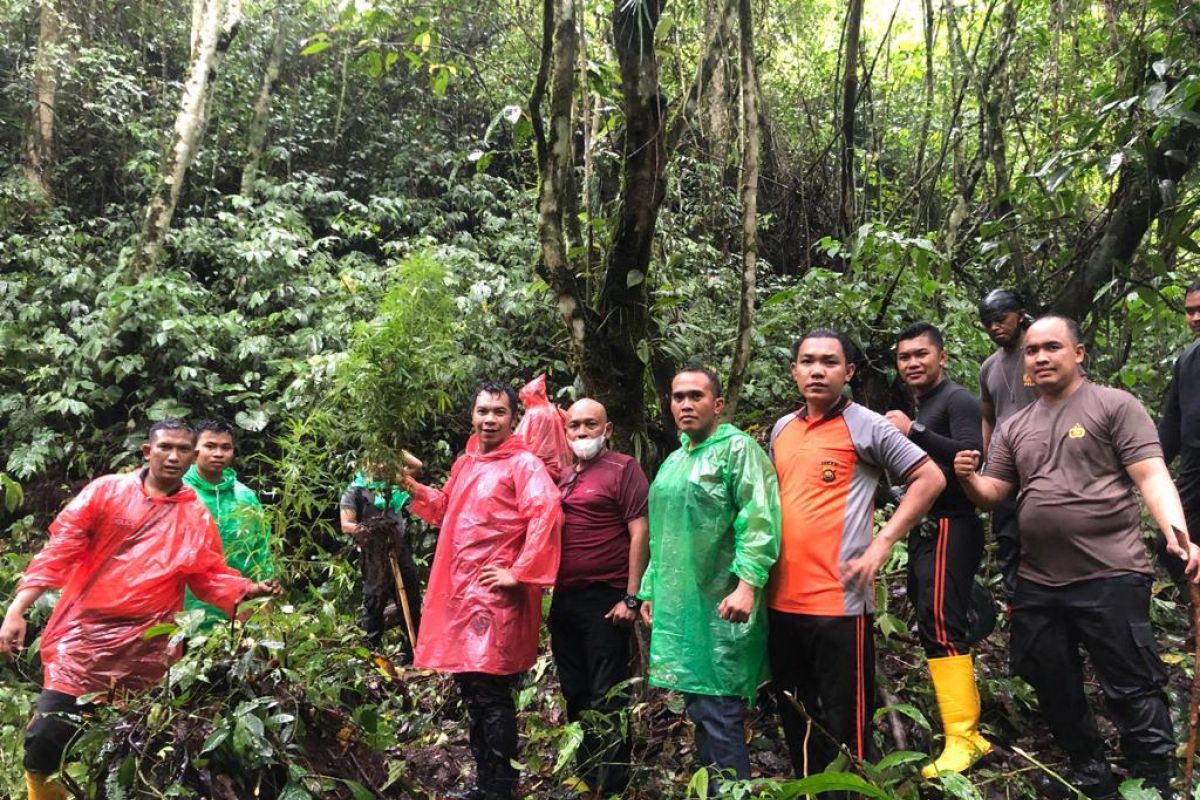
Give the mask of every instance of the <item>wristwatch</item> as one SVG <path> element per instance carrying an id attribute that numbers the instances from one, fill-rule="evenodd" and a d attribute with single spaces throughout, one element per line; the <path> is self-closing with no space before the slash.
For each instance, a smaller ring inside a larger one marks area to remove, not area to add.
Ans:
<path id="1" fill-rule="evenodd" d="M 927 428 L 923 423 L 914 420 L 910 425 L 909 438 L 914 434 L 922 434 L 926 432 Z"/>
<path id="2" fill-rule="evenodd" d="M 642 600 L 635 595 L 631 594 L 628 594 L 623 597 L 623 602 L 626 607 L 632 610 L 638 610 L 642 604 Z"/>

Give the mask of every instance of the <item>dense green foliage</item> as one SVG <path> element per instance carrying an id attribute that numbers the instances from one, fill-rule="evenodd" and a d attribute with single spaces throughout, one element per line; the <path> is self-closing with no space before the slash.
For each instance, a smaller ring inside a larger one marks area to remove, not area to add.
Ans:
<path id="1" fill-rule="evenodd" d="M 271 507 L 291 610 L 264 612 L 245 628 L 196 643 L 167 684 L 85 741 L 74 775 L 102 796 L 370 796 L 370 790 L 439 789 L 458 777 L 429 765 L 464 757 L 448 684 L 374 663 L 353 634 L 354 578 L 346 546 L 333 531 L 335 501 L 360 456 L 408 447 L 440 476 L 465 438 L 469 386 L 486 375 L 519 383 L 543 371 L 560 400 L 585 391 L 554 294 L 538 275 L 538 172 L 529 99 L 540 56 L 541 3 L 295 0 L 282 6 L 284 48 L 253 193 L 239 194 L 258 94 L 275 35 L 273 5 L 248 1 L 215 80 L 203 137 L 181 192 L 162 263 L 144 273 L 132 270 L 143 214 L 160 176 L 188 66 L 190 9 L 183 3 L 60 1 L 58 36 L 46 41 L 41 3 L 0 0 L 0 324 L 0 525 L 0 596 L 9 597 L 51 514 L 83 479 L 133 465 L 147 423 L 172 415 L 229 417 L 241 430 L 239 471 Z M 1155 410 L 1176 352 L 1190 339 L 1180 317 L 1184 287 L 1200 269 L 1195 162 L 1200 155 L 1200 10 L 1190 0 L 868 2 L 858 65 L 852 217 L 839 223 L 840 86 L 845 67 L 844 4 L 823 0 L 753 2 L 763 142 L 757 320 L 736 423 L 759 429 L 796 401 L 786 367 L 792 338 L 817 323 L 845 327 L 863 346 L 867 361 L 855 391 L 878 409 L 906 402 L 890 365 L 893 334 L 921 317 L 945 328 L 954 377 L 971 387 L 990 344 L 975 322 L 977 296 L 994 285 L 1018 286 L 1036 310 L 1054 308 L 1086 316 L 1092 378 L 1130 388 Z M 657 409 L 661 374 L 695 359 L 727 372 L 733 356 L 741 275 L 741 148 L 736 47 L 726 42 L 696 104 L 683 102 L 724 5 L 669 3 L 654 34 L 668 124 L 681 132 L 665 166 L 666 191 L 643 281 L 653 324 L 636 346 L 648 402 Z M 617 226 L 626 128 L 620 72 L 610 39 L 612 3 L 576 3 L 585 40 L 576 104 L 590 115 L 574 134 L 574 172 L 588 199 L 572 218 L 588 263 Z M 579 729 L 565 724 L 546 662 L 523 696 L 528 778 L 544 788 L 567 776 Z M 660 695 L 645 693 L 634 711 L 646 797 L 679 794 L 691 779 L 676 717 Z M 906 605 L 881 616 L 887 690 L 900 701 L 912 749 L 925 748 L 932 705 L 907 633 Z M 18 792 L 20 735 L 37 684 L 35 660 L 0 667 L 0 794 Z M 1034 733 L 1028 688 L 1008 678 L 991 651 L 984 694 L 992 728 L 1043 759 L 1057 758 Z M 43 189 L 29 173 L 40 64 L 51 64 L 57 93 Z M 915 757 L 902 752 L 864 770 L 871 796 L 914 796 Z M 755 719 L 756 767 L 782 777 L 778 738 L 769 713 Z M 1167 592 L 1155 603 L 1182 686 L 1192 660 L 1177 653 L 1183 623 Z M 987 795 L 1021 790 L 1026 763 L 1015 756 L 978 780 Z M 753 790 L 792 798 L 822 787 L 762 785 Z M 670 446 L 670 420 L 652 420 L 650 441 Z M 333 729 L 346 732 L 340 748 L 316 741 Z M 900 590 L 901 551 L 884 582 Z M 964 781 L 945 788 L 964 799 L 978 790 Z M 432 532 L 416 534 L 425 557 Z"/>

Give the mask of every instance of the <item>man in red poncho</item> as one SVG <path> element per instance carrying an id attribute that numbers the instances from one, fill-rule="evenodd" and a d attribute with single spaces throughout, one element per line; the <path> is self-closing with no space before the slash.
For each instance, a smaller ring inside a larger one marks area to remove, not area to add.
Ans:
<path id="1" fill-rule="evenodd" d="M 518 754 L 517 720 L 513 692 L 519 679 L 536 661 L 543 589 L 553 586 L 559 566 L 562 516 L 559 491 L 541 462 L 512 431 L 517 397 L 508 385 L 487 381 L 476 392 L 472 408 L 473 434 L 441 491 L 407 480 L 413 499 L 412 512 L 441 530 L 426 595 L 414 662 L 417 667 L 453 673 L 470 718 L 470 743 L 477 767 L 476 787 L 453 796 L 464 800 L 514 800 L 518 775 L 510 763 Z"/>
<path id="2" fill-rule="evenodd" d="M 196 433 L 181 420 L 165 420 L 154 425 L 142 450 L 148 466 L 134 473 L 104 476 L 93 481 L 60 513 L 50 527 L 50 541 L 26 569 L 0 629 L 0 654 L 8 655 L 23 647 L 26 631 L 25 612 L 46 590 L 61 589 L 62 594 L 42 636 L 40 655 L 44 666 L 44 681 L 34 717 L 26 731 L 24 761 L 30 800 L 66 798 L 65 788 L 47 778 L 56 771 L 88 705 L 76 702 L 85 695 L 113 695 L 151 686 L 164 676 L 169 662 L 167 637 L 143 637 L 152 626 L 169 621 L 182 609 L 185 585 L 200 599 L 231 615 L 239 601 L 279 593 L 277 582 L 253 583 L 226 565 L 217 528 L 208 511 L 182 479 L 195 454 Z"/>

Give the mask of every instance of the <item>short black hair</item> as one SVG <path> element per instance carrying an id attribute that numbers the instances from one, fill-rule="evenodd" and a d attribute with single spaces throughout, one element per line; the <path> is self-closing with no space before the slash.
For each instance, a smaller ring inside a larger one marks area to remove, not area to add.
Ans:
<path id="1" fill-rule="evenodd" d="M 1186 289 L 1185 295 L 1194 293 L 1195 292 L 1200 292 L 1200 277 L 1195 278 Z"/>
<path id="2" fill-rule="evenodd" d="M 859 350 L 853 341 L 844 333 L 829 327 L 820 326 L 810 330 L 795 341 L 792 348 L 792 362 L 797 361 L 799 350 L 804 341 L 811 339 L 820 339 L 825 338 L 836 339 L 840 343 L 847 364 L 856 364 L 859 359 Z"/>
<path id="3" fill-rule="evenodd" d="M 940 330 L 934 325 L 926 321 L 919 321 L 908 326 L 901 331 L 897 337 L 897 344 L 910 340 L 925 336 L 932 342 L 939 351 L 944 351 L 944 339 Z"/>
<path id="4" fill-rule="evenodd" d="M 490 395 L 504 395 L 507 399 L 510 412 L 515 415 L 518 411 L 518 393 L 508 384 L 494 379 L 485 379 L 478 386 L 471 399 L 471 410 L 473 411 L 476 402 L 480 394 L 486 393 Z"/>
<path id="5" fill-rule="evenodd" d="M 202 433 L 208 432 L 216 434 L 228 434 L 236 445 L 237 436 L 234 428 L 227 422 L 220 419 L 212 418 L 210 419 L 202 419 L 192 422 L 191 426 L 194 430 L 198 439 Z"/>
<path id="6" fill-rule="evenodd" d="M 153 443 L 160 432 L 168 431 L 181 431 L 187 433 L 195 443 L 197 436 L 196 430 L 184 420 L 179 418 L 166 418 L 155 423 L 149 428 L 147 439 L 148 443 Z"/>
<path id="7" fill-rule="evenodd" d="M 685 373 L 699 373 L 705 375 L 710 385 L 714 399 L 723 398 L 723 388 L 721 380 L 715 371 L 698 363 L 692 363 L 677 371 L 675 377 Z"/>
<path id="8" fill-rule="evenodd" d="M 1084 338 L 1084 333 L 1080 324 L 1073 318 L 1063 315 L 1055 313 L 1047 313 L 1037 318 L 1034 323 L 1046 320 L 1058 320 L 1063 322 L 1067 328 L 1072 339 L 1072 343 L 1076 345 L 1083 344 Z"/>

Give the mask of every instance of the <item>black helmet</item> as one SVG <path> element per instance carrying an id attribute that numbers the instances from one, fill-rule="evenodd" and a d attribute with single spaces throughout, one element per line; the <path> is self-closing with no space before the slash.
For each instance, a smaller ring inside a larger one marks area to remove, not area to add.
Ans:
<path id="1" fill-rule="evenodd" d="M 1003 315 L 1010 312 L 1023 312 L 1024 306 L 1022 299 L 1015 291 L 1007 289 L 993 289 L 985 295 L 978 305 L 978 310 L 981 321 L 986 324 Z"/>

